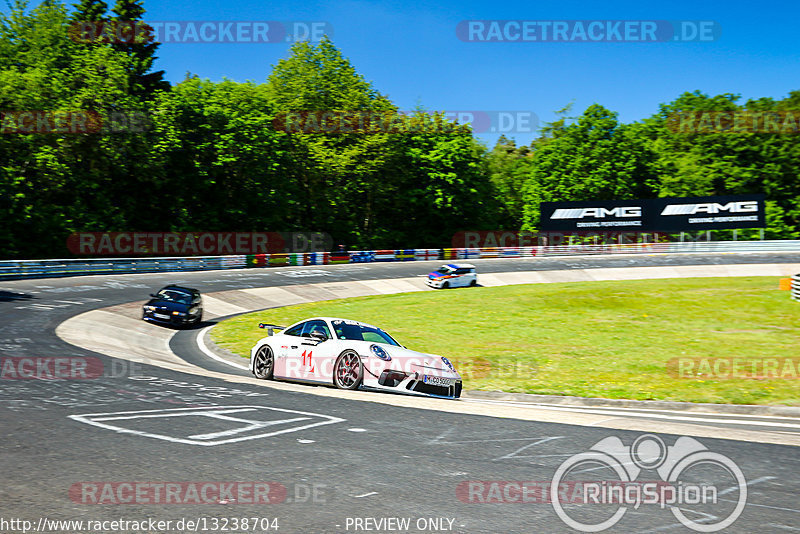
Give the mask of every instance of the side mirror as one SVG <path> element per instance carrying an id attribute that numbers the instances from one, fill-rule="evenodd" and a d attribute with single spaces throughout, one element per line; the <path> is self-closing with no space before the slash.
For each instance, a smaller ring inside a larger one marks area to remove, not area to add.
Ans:
<path id="1" fill-rule="evenodd" d="M 317 341 L 322 342 L 328 339 L 324 332 L 313 332 L 308 336 Z"/>
<path id="2" fill-rule="evenodd" d="M 158 298 L 159 297 L 155 294 L 151 293 L 149 296 L 154 298 Z"/>

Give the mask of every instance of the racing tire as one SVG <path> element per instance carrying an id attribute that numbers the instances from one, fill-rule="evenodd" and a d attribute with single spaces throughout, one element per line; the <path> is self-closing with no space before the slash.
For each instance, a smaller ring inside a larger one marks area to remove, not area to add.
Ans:
<path id="1" fill-rule="evenodd" d="M 256 353 L 252 371 L 256 378 L 261 379 L 272 379 L 274 370 L 274 355 L 272 350 L 268 345 L 264 345 Z"/>
<path id="2" fill-rule="evenodd" d="M 335 386 L 340 389 L 355 390 L 362 384 L 364 371 L 363 365 L 358 354 L 353 351 L 344 351 L 336 360 L 333 371 L 333 381 Z"/>
<path id="3" fill-rule="evenodd" d="M 477 282 L 476 280 L 472 280 L 469 285 L 471 286 L 469 287 L 473 287 L 477 286 Z"/>
<path id="4" fill-rule="evenodd" d="M 445 281 L 442 285 L 442 289 L 448 289 L 450 287 L 449 282 Z"/>

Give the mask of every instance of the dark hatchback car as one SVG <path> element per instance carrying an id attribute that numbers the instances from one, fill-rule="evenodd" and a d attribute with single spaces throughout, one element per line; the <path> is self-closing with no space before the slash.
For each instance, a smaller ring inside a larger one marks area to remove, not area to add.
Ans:
<path id="1" fill-rule="evenodd" d="M 179 326 L 198 324 L 202 319 L 203 308 L 200 292 L 195 289 L 174 285 L 169 285 L 150 295 L 151 299 L 143 305 L 143 320 Z"/>

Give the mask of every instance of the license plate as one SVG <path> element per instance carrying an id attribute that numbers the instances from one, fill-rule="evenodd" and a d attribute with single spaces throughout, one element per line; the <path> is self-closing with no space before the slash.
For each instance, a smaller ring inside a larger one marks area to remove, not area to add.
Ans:
<path id="1" fill-rule="evenodd" d="M 451 387 L 454 383 L 454 379 L 441 377 L 436 376 L 424 375 L 423 380 L 424 383 L 436 386 L 447 387 Z"/>
<path id="2" fill-rule="evenodd" d="M 154 313 L 153 316 L 160 319 L 169 319 L 170 317 L 169 315 Z"/>

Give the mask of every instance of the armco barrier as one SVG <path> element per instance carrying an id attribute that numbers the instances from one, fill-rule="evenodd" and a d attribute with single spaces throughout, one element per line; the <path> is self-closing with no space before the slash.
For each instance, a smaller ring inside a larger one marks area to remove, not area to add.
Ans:
<path id="1" fill-rule="evenodd" d="M 450 261 L 489 258 L 512 258 L 612 254 L 683 253 L 727 253 L 800 252 L 800 241 L 757 241 L 642 243 L 629 244 L 537 246 L 497 248 L 400 249 L 363 251 L 237 255 L 204 257 L 71 259 L 0 261 L 0 280 L 102 274 L 143 273 L 177 271 L 195 271 L 297 265 L 315 265 L 381 262 L 438 260 Z M 792 297 L 800 300 L 800 279 L 794 278 Z"/>
<path id="2" fill-rule="evenodd" d="M 791 291 L 790 289 L 791 298 L 795 300 L 800 301 L 800 274 L 791 276 Z"/>
<path id="3" fill-rule="evenodd" d="M 441 253 L 441 249 L 415 249 L 415 261 L 437 260 L 442 258 Z"/>

